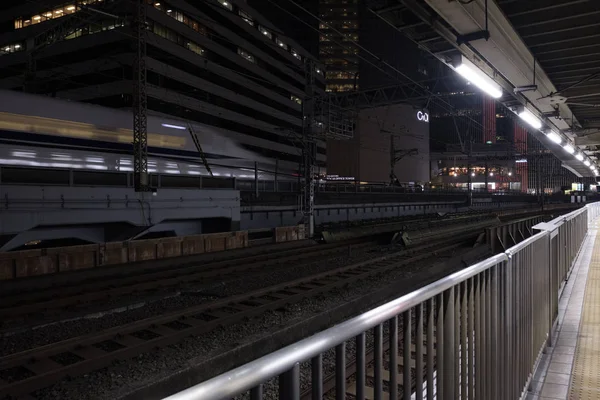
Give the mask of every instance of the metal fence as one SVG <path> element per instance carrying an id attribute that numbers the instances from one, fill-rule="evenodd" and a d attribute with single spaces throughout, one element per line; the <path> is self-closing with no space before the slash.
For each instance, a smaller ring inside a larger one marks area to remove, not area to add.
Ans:
<path id="1" fill-rule="evenodd" d="M 539 233 L 501 253 L 324 331 L 169 397 L 169 400 L 227 399 L 243 394 L 251 399 L 263 399 L 264 384 L 273 385 L 275 377 L 280 399 L 292 400 L 301 398 L 300 370 L 310 370 L 310 381 L 303 384 L 311 399 L 321 399 L 326 390 L 334 387 L 336 399 L 345 399 L 348 392 L 362 400 L 368 392 L 370 398 L 379 399 L 393 399 L 488 399 L 519 399 L 525 395 L 542 352 L 552 341 L 552 331 L 557 315 L 560 290 L 587 233 L 588 219 L 600 215 L 599 203 L 595 203 L 538 226 Z M 332 380 L 324 377 L 324 354 L 335 368 Z M 354 360 L 347 360 L 347 347 L 353 347 Z"/>

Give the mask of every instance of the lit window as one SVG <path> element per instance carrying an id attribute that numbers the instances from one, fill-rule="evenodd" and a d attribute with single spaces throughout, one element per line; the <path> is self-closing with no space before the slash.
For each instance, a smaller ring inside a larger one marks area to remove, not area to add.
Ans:
<path id="1" fill-rule="evenodd" d="M 254 26 L 254 22 L 252 16 L 246 12 L 240 9 L 239 12 L 240 17 L 251 26 Z"/>
<path id="2" fill-rule="evenodd" d="M 2 47 L 0 47 L 0 56 L 20 51 L 24 50 L 24 46 L 22 44 L 18 43 L 14 43 L 14 44 L 7 45 Z"/>
<path id="3" fill-rule="evenodd" d="M 282 41 L 280 39 L 276 38 L 276 42 L 278 46 L 287 50 L 288 48 L 287 44 L 286 44 Z"/>
<path id="4" fill-rule="evenodd" d="M 272 33 L 263 27 L 261 26 L 259 26 L 259 31 L 264 35 L 270 39 L 272 39 Z"/>
<path id="5" fill-rule="evenodd" d="M 292 95 L 290 96 L 291 100 L 300 105 L 302 104 L 302 99 L 299 98 L 299 97 Z"/>
<path id="6" fill-rule="evenodd" d="M 186 42 L 186 48 L 187 48 L 195 53 L 200 55 L 204 55 L 204 49 L 203 49 L 197 44 L 193 42 Z"/>
<path id="7" fill-rule="evenodd" d="M 220 4 L 224 7 L 231 11 L 233 10 L 233 8 L 232 4 L 228 1 L 223 0 L 219 0 Z"/>
<path id="8" fill-rule="evenodd" d="M 255 63 L 256 62 L 255 57 L 248 52 L 240 48 L 238 48 L 238 54 L 247 60 L 253 63 Z"/>

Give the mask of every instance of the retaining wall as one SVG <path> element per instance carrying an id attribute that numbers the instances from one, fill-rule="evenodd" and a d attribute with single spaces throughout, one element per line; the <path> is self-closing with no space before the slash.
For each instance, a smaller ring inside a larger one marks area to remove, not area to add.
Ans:
<path id="1" fill-rule="evenodd" d="M 0 253 L 0 280 L 6 280 L 48 274 L 93 268 L 144 261 L 155 260 L 249 247 L 248 231 L 238 231 L 221 233 L 132 241 L 106 243 Z M 304 239 L 304 226 L 281 227 L 273 230 L 273 242 L 283 242 Z"/>

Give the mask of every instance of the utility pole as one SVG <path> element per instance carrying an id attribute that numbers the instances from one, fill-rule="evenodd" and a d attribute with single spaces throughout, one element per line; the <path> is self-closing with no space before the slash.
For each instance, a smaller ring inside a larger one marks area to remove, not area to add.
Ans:
<path id="1" fill-rule="evenodd" d="M 148 166 L 147 159 L 148 155 L 147 144 L 147 97 L 146 40 L 146 24 L 147 4 L 145 0 L 135 0 L 135 6 L 133 20 L 133 26 L 135 34 L 135 59 L 133 65 L 133 100 L 133 144 L 134 166 L 134 187 L 136 192 L 142 192 L 149 191 L 148 172 Z"/>
<path id="2" fill-rule="evenodd" d="M 471 170 L 472 144 L 473 142 L 470 133 L 469 140 L 469 145 L 467 161 L 467 172 L 468 178 L 467 199 L 467 207 L 471 207 L 472 205 L 472 174 Z"/>
<path id="3" fill-rule="evenodd" d="M 305 87 L 305 98 L 303 102 L 303 130 L 302 135 L 303 167 L 304 182 L 302 188 L 302 209 L 306 231 L 307 238 L 314 237 L 314 166 L 316 159 L 316 143 L 313 137 L 313 127 L 315 116 L 315 102 L 314 91 L 316 67 L 312 60 L 307 59 L 305 65 L 306 86 Z"/>

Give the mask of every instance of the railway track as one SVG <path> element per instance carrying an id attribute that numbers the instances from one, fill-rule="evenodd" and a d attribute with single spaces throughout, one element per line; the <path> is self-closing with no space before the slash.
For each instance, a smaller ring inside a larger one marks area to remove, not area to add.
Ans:
<path id="1" fill-rule="evenodd" d="M 201 265 L 176 266 L 172 268 L 152 271 L 143 270 L 138 273 L 127 276 L 117 276 L 95 281 L 70 282 L 66 285 L 59 285 L 43 289 L 11 291 L 4 291 L 0 298 L 0 320 L 38 313 L 47 313 L 94 302 L 99 302 L 123 296 L 176 287 L 180 285 L 208 285 L 258 273 L 264 272 L 266 268 L 287 267 L 331 257 L 338 255 L 378 247 L 374 241 L 351 241 L 349 242 L 319 245 L 290 249 L 245 257 L 224 260 Z"/>
<path id="2" fill-rule="evenodd" d="M 225 327 L 263 314 L 268 311 L 279 309 L 307 298 L 318 296 L 353 283 L 403 266 L 433 258 L 436 254 L 452 251 L 471 242 L 478 232 L 471 232 L 402 251 L 265 288 L 245 294 L 213 301 L 186 309 L 138 321 L 96 333 L 73 338 L 0 358 L 0 396 L 21 396 L 50 385 L 65 377 L 73 377 L 106 367 L 116 360 L 128 359 L 156 348 L 174 344 L 190 336 L 206 333 L 218 327 Z"/>

